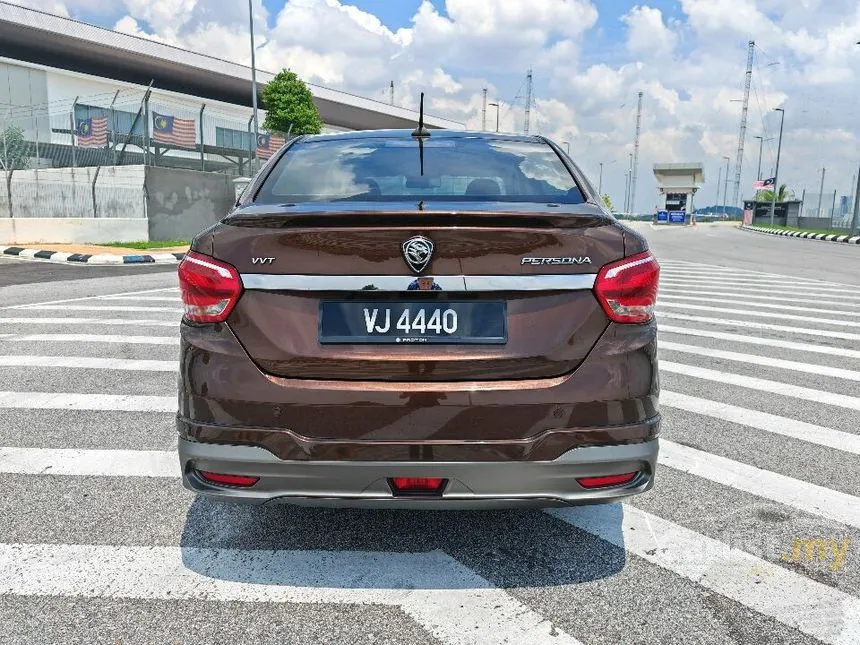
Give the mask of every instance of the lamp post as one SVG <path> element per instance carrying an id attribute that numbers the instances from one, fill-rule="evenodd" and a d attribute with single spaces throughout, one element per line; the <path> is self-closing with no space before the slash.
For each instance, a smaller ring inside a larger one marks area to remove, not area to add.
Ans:
<path id="1" fill-rule="evenodd" d="M 722 156 L 726 161 L 726 166 L 725 185 L 723 197 L 722 207 L 722 211 L 723 215 L 726 215 L 727 189 L 728 188 L 729 172 L 730 156 Z"/>
<path id="2" fill-rule="evenodd" d="M 772 192 L 772 198 L 770 212 L 770 223 L 773 227 L 775 212 L 775 206 L 779 184 L 779 169 L 784 122 L 784 118 L 785 110 L 782 108 L 775 108 L 774 111 L 780 112 L 781 116 L 780 128 L 778 140 L 778 146 L 774 178 L 774 184 Z"/>
<path id="3" fill-rule="evenodd" d="M 563 141 L 562 144 L 565 145 L 566 151 L 567 154 L 570 155 L 570 146 L 568 141 Z"/>
<path id="4" fill-rule="evenodd" d="M 715 203 L 715 207 L 714 214 L 716 214 L 718 206 L 720 202 L 720 190 L 722 182 L 722 167 L 720 164 L 719 168 L 717 186 L 717 193 Z"/>
<path id="5" fill-rule="evenodd" d="M 600 161 L 599 165 L 600 169 L 599 174 L 599 181 L 598 194 L 602 196 L 602 183 L 603 171 L 604 163 Z"/>
<path id="6" fill-rule="evenodd" d="M 248 0 L 250 29 L 251 57 L 252 93 L 252 101 L 254 132 L 254 145 L 256 149 L 259 136 L 257 90 L 256 74 L 255 55 L 254 24 L 253 9 L 252 0 Z"/>
<path id="7" fill-rule="evenodd" d="M 496 131 L 498 134 L 499 130 L 499 102 L 490 102 L 492 103 L 488 103 L 488 105 L 496 108 Z"/>

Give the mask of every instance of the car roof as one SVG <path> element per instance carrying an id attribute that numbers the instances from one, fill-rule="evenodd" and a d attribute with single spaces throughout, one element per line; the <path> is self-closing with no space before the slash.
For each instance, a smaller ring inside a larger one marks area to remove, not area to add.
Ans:
<path id="1" fill-rule="evenodd" d="M 490 140 L 505 140 L 535 143 L 546 143 L 546 139 L 537 135 L 511 134 L 482 131 L 451 130 L 441 129 L 430 129 L 430 139 L 452 139 L 475 138 Z M 309 135 L 302 138 L 303 141 L 319 141 L 356 140 L 372 138 L 407 139 L 412 137 L 413 129 L 381 129 L 379 130 L 367 130 L 349 131 L 316 135 Z"/>

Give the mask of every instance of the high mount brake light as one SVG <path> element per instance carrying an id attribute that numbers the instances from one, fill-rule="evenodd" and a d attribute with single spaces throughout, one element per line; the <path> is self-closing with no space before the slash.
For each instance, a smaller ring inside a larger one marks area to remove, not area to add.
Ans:
<path id="1" fill-rule="evenodd" d="M 660 268 L 656 260 L 649 251 L 602 266 L 595 282 L 594 290 L 598 300 L 610 320 L 617 323 L 644 323 L 651 320 L 656 302 Z"/>
<path id="2" fill-rule="evenodd" d="M 225 321 L 232 311 L 242 293 L 243 287 L 238 271 L 231 265 L 194 251 L 188 251 L 178 268 L 178 275 L 182 300 L 185 307 L 185 318 L 189 321 L 197 323 L 213 323 Z"/>

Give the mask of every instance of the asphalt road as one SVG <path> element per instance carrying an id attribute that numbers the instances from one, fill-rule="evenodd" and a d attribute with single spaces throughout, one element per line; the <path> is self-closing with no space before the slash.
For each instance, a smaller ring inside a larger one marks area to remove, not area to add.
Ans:
<path id="1" fill-rule="evenodd" d="M 704 226 L 681 230 L 644 228 L 663 267 L 659 312 L 663 426 L 661 462 L 654 491 L 621 504 L 552 511 L 433 513 L 241 507 L 195 499 L 181 487 L 175 471 L 175 367 L 179 305 L 174 271 L 118 275 L 87 268 L 60 282 L 44 273 L 39 282 L 0 287 L 0 590 L 0 643 L 495 643 L 679 644 L 860 643 L 860 434 L 857 424 L 860 372 L 860 250 Z"/>

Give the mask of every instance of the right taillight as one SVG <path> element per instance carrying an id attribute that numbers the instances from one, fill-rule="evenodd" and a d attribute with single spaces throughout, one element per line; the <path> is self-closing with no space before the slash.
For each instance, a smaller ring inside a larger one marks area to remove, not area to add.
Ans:
<path id="1" fill-rule="evenodd" d="M 606 314 L 614 323 L 644 323 L 651 320 L 656 301 L 660 269 L 656 259 L 647 251 L 606 265 L 602 267 L 597 277 L 594 288 L 595 294 Z"/>
<path id="2" fill-rule="evenodd" d="M 194 251 L 188 251 L 177 269 L 182 301 L 185 307 L 185 318 L 189 321 L 197 323 L 213 323 L 225 321 L 241 295 L 243 287 L 238 271 L 231 265 Z"/>

